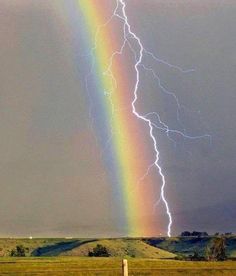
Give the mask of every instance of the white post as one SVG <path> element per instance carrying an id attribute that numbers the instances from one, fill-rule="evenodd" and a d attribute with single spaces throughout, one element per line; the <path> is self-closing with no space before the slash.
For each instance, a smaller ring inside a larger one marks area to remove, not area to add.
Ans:
<path id="1" fill-rule="evenodd" d="M 123 275 L 122 273 L 123 276 L 128 276 L 128 264 L 127 259 L 123 259 L 122 262 L 122 271 Z"/>

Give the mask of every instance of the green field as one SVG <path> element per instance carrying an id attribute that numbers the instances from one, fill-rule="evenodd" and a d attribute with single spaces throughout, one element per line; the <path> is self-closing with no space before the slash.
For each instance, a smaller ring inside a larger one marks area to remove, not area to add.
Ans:
<path id="1" fill-rule="evenodd" d="M 236 276 L 236 261 L 213 262 L 187 261 L 179 261 L 174 258 L 180 254 L 189 256 L 196 250 L 203 254 L 206 246 L 211 242 L 212 237 L 197 238 L 192 237 L 186 238 L 176 237 L 178 238 L 153 238 L 149 239 L 137 238 L 95 239 L 70 239 L 54 238 L 14 239 L 12 238 L 0 239 L 0 275 L 86 275 L 121 275 L 121 266 L 122 258 L 127 258 L 129 267 L 129 275 L 186 276 L 184 275 L 197 276 L 221 276 Z M 111 257 L 104 258 L 87 257 L 89 252 L 99 244 L 106 247 Z M 236 238 L 233 236 L 226 239 L 226 246 L 227 256 L 231 258 L 235 258 L 236 246 Z M 26 257 L 10 257 L 11 252 L 18 245 L 23 245 L 27 250 Z"/>
<path id="2" fill-rule="evenodd" d="M 111 276 L 121 275 L 121 258 L 97 258 L 75 257 L 61 257 L 13 258 L 8 258 L 4 257 L 0 259 L 0 275 L 78 275 L 113 275 Z M 188 262 L 169 260 L 162 260 L 138 259 L 128 258 L 129 271 L 129 275 L 143 275 L 172 276 L 186 275 L 195 276 L 209 276 L 207 275 L 217 276 L 224 275 L 231 276 L 236 275 L 236 262 L 231 261 L 221 262 Z"/>

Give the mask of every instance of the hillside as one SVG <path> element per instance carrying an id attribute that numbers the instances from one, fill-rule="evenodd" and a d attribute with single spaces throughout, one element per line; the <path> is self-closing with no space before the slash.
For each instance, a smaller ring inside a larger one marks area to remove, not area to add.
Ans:
<path id="1" fill-rule="evenodd" d="M 209 236 L 207 237 L 184 237 L 162 238 L 155 238 L 145 239 L 144 241 L 153 246 L 157 248 L 160 248 L 176 254 L 181 254 L 186 256 L 193 255 L 193 253 L 197 251 L 200 255 L 203 255 L 207 246 L 211 244 L 212 240 L 215 237 Z M 226 237 L 226 253 L 229 258 L 236 258 L 236 237 L 234 236 L 228 236 L 230 237 Z"/>
<path id="2" fill-rule="evenodd" d="M 83 257 L 88 256 L 88 252 L 93 250 L 94 246 L 95 248 L 98 243 L 106 247 L 111 257 L 128 257 L 151 258 L 156 258 L 161 259 L 165 258 L 169 259 L 175 257 L 175 254 L 166 251 L 162 249 L 157 248 L 148 244 L 140 239 L 130 239 L 126 238 L 122 239 L 59 239 L 61 238 L 53 239 L 45 239 L 37 238 L 35 239 L 0 239 L 0 257 L 9 256 L 12 249 L 14 249 L 18 245 L 23 245 L 27 250 L 26 256 L 81 256 Z"/>
<path id="3" fill-rule="evenodd" d="M 36 248 L 41 247 L 52 245 L 57 243 L 63 240 L 64 239 L 55 238 L 54 240 L 53 238 L 49 239 L 43 239 L 39 238 L 35 239 L 21 238 L 1 238 L 0 241 L 0 257 L 9 256 L 10 253 L 12 249 L 13 249 L 18 245 L 23 245 L 26 249 L 27 247 L 28 251 L 27 255 L 29 255 L 30 257 L 31 254 Z"/>
<path id="4" fill-rule="evenodd" d="M 26 256 L 88 256 L 88 252 L 91 251 L 99 244 L 106 247 L 111 257 L 126 257 L 149 258 L 155 258 L 159 259 L 168 258 L 166 259 L 173 258 L 177 255 L 183 255 L 188 256 L 197 251 L 201 255 L 203 255 L 207 246 L 211 244 L 213 237 L 209 236 L 210 237 L 183 237 L 161 238 L 149 238 L 145 239 L 139 238 L 95 239 L 65 239 L 60 238 L 52 239 L 46 238 L 24 239 L 0 239 L 0 257 L 9 256 L 12 249 L 14 249 L 18 245 L 23 245 L 27 250 Z M 228 236 L 226 239 L 226 253 L 229 258 L 236 258 L 236 236 Z"/>
<path id="5" fill-rule="evenodd" d="M 127 257 L 148 258 L 169 259 L 175 257 L 175 254 L 166 251 L 149 245 L 142 240 L 130 239 L 104 239 L 82 244 L 82 245 L 75 248 L 70 251 L 63 252 L 59 255 L 80 256 L 88 256 L 88 252 L 92 250 L 98 244 L 105 246 L 112 257 Z"/>

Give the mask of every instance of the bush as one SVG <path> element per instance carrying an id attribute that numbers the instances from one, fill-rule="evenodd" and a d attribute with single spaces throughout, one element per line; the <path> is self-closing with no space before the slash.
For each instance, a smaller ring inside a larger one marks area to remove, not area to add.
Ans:
<path id="1" fill-rule="evenodd" d="M 22 245 L 17 245 L 16 248 L 11 250 L 10 255 L 10 256 L 15 257 L 25 257 L 27 252 L 28 252 L 28 248 L 26 248 Z"/>
<path id="2" fill-rule="evenodd" d="M 99 244 L 97 244 L 97 246 L 93 248 L 93 251 L 89 251 L 88 256 L 93 257 L 109 257 L 110 255 L 106 247 L 103 246 Z"/>

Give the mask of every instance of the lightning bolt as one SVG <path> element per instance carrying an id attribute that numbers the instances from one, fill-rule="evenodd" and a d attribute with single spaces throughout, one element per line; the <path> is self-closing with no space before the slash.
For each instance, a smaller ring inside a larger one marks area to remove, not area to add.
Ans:
<path id="1" fill-rule="evenodd" d="M 139 68 L 142 63 L 144 51 L 144 48 L 140 39 L 131 29 L 126 12 L 126 3 L 122 0 L 118 0 L 122 7 L 122 16 L 124 20 L 124 27 L 127 31 L 130 36 L 136 41 L 139 47 L 138 54 L 137 52 L 136 58 L 136 62 L 134 66 L 136 73 L 136 81 L 133 92 L 134 97 L 132 103 L 131 102 L 132 107 L 132 111 L 133 113 L 137 118 L 138 119 L 143 121 L 148 125 L 149 129 L 149 133 L 152 140 L 156 158 L 155 159 L 154 163 L 156 167 L 157 168 L 162 181 L 161 190 L 161 197 L 166 209 L 166 212 L 169 220 L 167 230 L 167 236 L 171 236 L 172 215 L 171 214 L 169 206 L 165 196 L 165 190 L 166 180 L 161 167 L 159 163 L 159 152 L 157 146 L 157 142 L 155 137 L 153 133 L 153 125 L 151 120 L 146 117 L 139 114 L 137 110 L 135 105 L 138 99 L 138 94 L 137 94 L 139 86 L 140 80 L 140 72 Z M 125 31 L 125 38 L 127 41 L 126 33 Z"/>
<path id="2" fill-rule="evenodd" d="M 168 216 L 167 234 L 170 238 L 171 234 L 171 228 L 173 221 L 172 216 L 166 196 L 165 191 L 166 183 L 166 179 L 159 161 L 160 154 L 158 149 L 157 140 L 154 134 L 154 129 L 155 129 L 165 132 L 169 140 L 176 144 L 175 140 L 169 134 L 178 134 L 184 138 L 192 140 L 206 138 L 211 139 L 211 136 L 207 134 L 195 136 L 187 134 L 180 119 L 180 111 L 186 107 L 181 105 L 178 98 L 175 93 L 168 90 L 163 86 L 160 78 L 152 67 L 143 65 L 144 56 L 147 56 L 155 61 L 155 62 L 160 63 L 174 70 L 178 70 L 182 73 L 190 73 L 196 71 L 193 69 L 185 70 L 164 60 L 159 58 L 149 51 L 144 47 L 141 40 L 137 34 L 133 31 L 128 18 L 126 10 L 127 8 L 125 0 L 116 0 L 116 5 L 110 18 L 103 24 L 98 27 L 95 34 L 94 45 L 89 54 L 94 57 L 94 53 L 97 47 L 97 42 L 101 29 L 105 27 L 112 22 L 113 18 L 117 18 L 123 23 L 123 42 L 120 48 L 111 55 L 107 69 L 103 73 L 103 75 L 109 77 L 111 79 L 112 87 L 111 91 L 104 91 L 104 96 L 108 97 L 112 107 L 112 113 L 111 122 L 115 112 L 117 112 L 112 101 L 112 94 L 115 88 L 117 88 L 117 83 L 112 71 L 112 66 L 114 58 L 118 55 L 122 55 L 125 47 L 129 47 L 134 56 L 135 61 L 134 65 L 135 75 L 135 82 L 133 92 L 133 99 L 130 107 L 134 116 L 139 120 L 144 122 L 148 128 L 150 138 L 152 142 L 155 158 L 155 159 L 148 167 L 145 173 L 140 178 L 137 184 L 143 181 L 149 174 L 152 169 L 155 167 L 161 179 L 161 183 L 160 196 L 154 205 L 153 209 L 162 201 L 165 207 L 167 218 Z M 172 97 L 174 100 L 177 107 L 176 115 L 179 123 L 183 130 L 175 129 L 171 129 L 161 118 L 157 112 L 151 112 L 141 115 L 136 108 L 136 104 L 139 98 L 138 93 L 140 81 L 141 69 L 151 74 L 154 79 L 157 83 L 162 92 Z M 91 65 L 90 71 L 86 77 L 86 88 L 89 95 L 88 81 L 93 72 L 95 63 L 94 58 Z M 113 132 L 112 122 L 111 124 L 111 134 L 107 141 L 102 153 L 102 155 L 107 148 L 112 140 Z M 93 122 L 92 111 L 93 104 L 91 102 L 90 111 L 91 122 L 92 120 Z M 134 50 L 133 43 L 136 43 L 137 49 Z M 153 121 L 154 117 L 156 121 Z"/>

